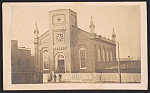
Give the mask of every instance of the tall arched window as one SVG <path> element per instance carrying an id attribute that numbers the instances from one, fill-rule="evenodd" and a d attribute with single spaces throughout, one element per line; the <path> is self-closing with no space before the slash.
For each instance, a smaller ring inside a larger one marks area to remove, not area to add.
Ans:
<path id="1" fill-rule="evenodd" d="M 100 62 L 102 62 L 102 52 L 100 47 L 100 56 L 99 54 L 100 58 Z"/>
<path id="2" fill-rule="evenodd" d="M 111 61 L 110 56 L 110 49 L 108 49 L 108 61 L 110 62 Z"/>
<path id="3" fill-rule="evenodd" d="M 110 60 L 112 63 L 113 59 L 113 53 L 111 48 L 110 50 Z"/>
<path id="4" fill-rule="evenodd" d="M 86 49 L 84 48 L 80 48 L 79 51 L 79 55 L 80 65 L 80 69 L 86 69 Z"/>
<path id="5" fill-rule="evenodd" d="M 100 56 L 100 49 L 98 47 L 97 52 L 97 61 L 100 62 L 101 61 Z"/>
<path id="6" fill-rule="evenodd" d="M 47 50 L 44 50 L 43 55 L 43 68 L 44 70 L 48 70 L 49 68 L 49 55 Z"/>
<path id="7" fill-rule="evenodd" d="M 109 50 L 107 48 L 106 53 L 106 60 L 108 63 L 109 59 Z"/>
<path id="8" fill-rule="evenodd" d="M 103 46 L 102 53 L 102 61 L 105 62 L 105 48 Z"/>

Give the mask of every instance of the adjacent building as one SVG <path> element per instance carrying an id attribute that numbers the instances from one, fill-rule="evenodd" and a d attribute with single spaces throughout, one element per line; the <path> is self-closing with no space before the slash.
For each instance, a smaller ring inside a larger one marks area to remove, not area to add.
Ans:
<path id="1" fill-rule="evenodd" d="M 18 47 L 18 41 L 16 40 L 11 40 L 11 67 L 12 83 L 25 83 L 29 81 L 27 81 L 30 77 L 31 73 L 34 73 L 35 71 L 34 56 L 31 56 L 31 49 L 23 47 Z"/>

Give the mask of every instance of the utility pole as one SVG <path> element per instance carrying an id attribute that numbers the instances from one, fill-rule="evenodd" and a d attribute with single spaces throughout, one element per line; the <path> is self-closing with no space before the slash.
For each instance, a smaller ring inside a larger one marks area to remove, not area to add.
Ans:
<path id="1" fill-rule="evenodd" d="M 119 83 L 121 83 L 121 77 L 120 64 L 120 60 L 119 47 L 119 42 L 117 42 L 118 44 L 118 67 L 119 79 Z"/>

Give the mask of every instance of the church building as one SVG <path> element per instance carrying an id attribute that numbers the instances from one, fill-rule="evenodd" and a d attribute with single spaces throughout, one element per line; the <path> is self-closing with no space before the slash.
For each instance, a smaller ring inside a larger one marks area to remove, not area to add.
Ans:
<path id="1" fill-rule="evenodd" d="M 88 32 L 78 28 L 77 23 L 77 13 L 69 9 L 56 9 L 58 10 L 49 11 L 49 28 L 46 32 L 39 36 L 38 34 L 39 32 L 37 25 L 37 23 L 34 32 L 34 39 L 35 53 L 36 71 L 38 72 L 42 72 L 44 76 L 54 72 L 55 73 L 97 73 L 98 70 L 103 69 L 108 67 L 103 65 L 107 64 L 110 65 L 110 64 L 117 63 L 116 60 L 116 42 L 115 40 L 116 36 L 113 29 L 112 34 L 112 38 L 110 39 L 97 34 L 94 32 L 95 26 L 92 17 L 89 26 L 89 30 Z"/>

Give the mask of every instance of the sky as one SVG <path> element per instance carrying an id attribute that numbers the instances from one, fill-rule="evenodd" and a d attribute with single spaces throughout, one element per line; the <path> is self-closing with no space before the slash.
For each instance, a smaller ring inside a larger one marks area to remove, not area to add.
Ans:
<path id="1" fill-rule="evenodd" d="M 39 35 L 49 30 L 49 20 L 48 11 L 54 10 L 57 9 L 70 9 L 76 12 L 77 14 L 77 21 L 78 27 L 88 32 L 90 31 L 89 27 L 90 23 L 90 19 L 92 15 L 95 26 L 95 33 L 96 33 L 111 39 L 112 37 L 112 30 L 114 27 L 116 36 L 116 41 L 119 42 L 120 57 L 125 57 L 129 56 L 134 57 L 139 56 L 141 55 L 140 38 L 140 7 L 137 5 L 114 5 L 116 6 L 110 5 L 95 5 L 93 4 L 89 5 L 81 3 L 77 4 L 61 4 L 55 5 L 51 4 L 44 6 L 45 5 L 36 6 L 38 5 L 33 6 L 27 5 L 29 6 L 13 6 L 11 10 L 11 39 L 14 40 L 18 40 L 18 46 L 21 47 L 31 48 L 31 53 L 34 54 L 34 43 L 33 45 L 34 40 L 34 36 L 35 22 L 37 22 L 38 27 L 39 31 Z M 118 50 L 117 48 L 116 46 L 116 50 Z"/>

